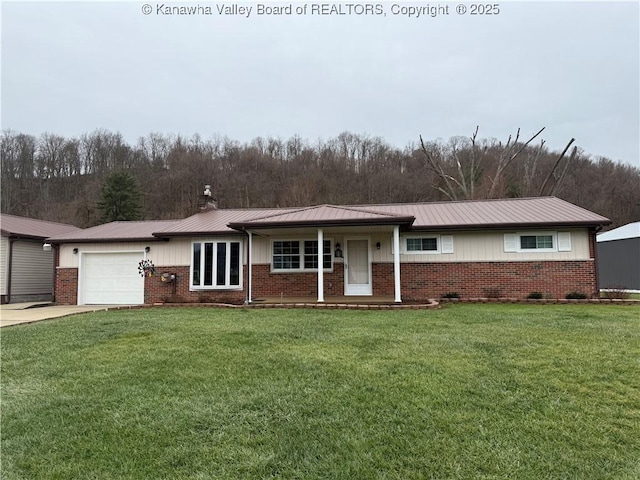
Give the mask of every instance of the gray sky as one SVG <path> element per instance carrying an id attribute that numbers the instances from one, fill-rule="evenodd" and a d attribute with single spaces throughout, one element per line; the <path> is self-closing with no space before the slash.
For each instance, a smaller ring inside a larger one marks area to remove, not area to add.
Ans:
<path id="1" fill-rule="evenodd" d="M 546 126 L 543 137 L 551 149 L 561 150 L 572 137 L 585 152 L 640 166 L 640 38 L 639 2 L 520 2 L 512 0 L 498 2 L 499 14 L 471 15 L 471 1 L 455 2 L 392 2 L 341 3 L 345 13 L 350 5 L 380 7 L 381 15 L 320 15 L 310 13 L 323 2 L 271 2 L 264 5 L 293 6 L 291 15 L 257 15 L 258 2 L 25 2 L 2 1 L 2 128 L 38 135 L 46 131 L 72 137 L 101 128 L 121 132 L 129 143 L 152 132 L 209 136 L 220 135 L 241 141 L 270 136 L 286 138 L 296 134 L 312 142 L 347 131 L 379 137 L 400 148 L 417 141 L 420 134 L 428 140 L 471 134 L 479 124 L 479 137 L 505 139 L 520 127 L 524 138 Z M 448 15 L 409 17 L 397 12 L 402 6 L 448 7 Z M 162 7 L 197 6 L 199 15 L 166 15 Z M 221 6 L 253 7 L 250 16 L 218 14 Z M 456 11 L 458 3 L 468 7 L 464 16 Z M 306 14 L 294 11 L 306 5 Z M 142 13 L 148 3 L 151 14 Z"/>

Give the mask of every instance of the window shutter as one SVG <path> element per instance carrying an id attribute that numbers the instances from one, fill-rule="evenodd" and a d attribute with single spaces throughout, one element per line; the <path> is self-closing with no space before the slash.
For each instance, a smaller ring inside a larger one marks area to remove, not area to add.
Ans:
<path id="1" fill-rule="evenodd" d="M 450 254 L 454 253 L 453 235 L 444 235 L 440 237 L 441 245 L 441 253 L 446 254 Z"/>
<path id="2" fill-rule="evenodd" d="M 517 240 L 518 238 L 516 234 L 504 234 L 504 251 L 507 252 L 516 252 L 517 250 Z"/>
<path id="3" fill-rule="evenodd" d="M 558 232 L 557 236 L 558 242 L 558 251 L 562 252 L 566 252 L 571 251 L 571 232 Z"/>

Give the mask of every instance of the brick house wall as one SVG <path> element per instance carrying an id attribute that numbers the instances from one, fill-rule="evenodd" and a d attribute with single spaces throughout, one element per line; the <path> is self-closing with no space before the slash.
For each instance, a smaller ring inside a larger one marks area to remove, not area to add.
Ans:
<path id="1" fill-rule="evenodd" d="M 462 297 L 471 298 L 494 297 L 525 298 L 532 292 L 540 292 L 551 298 L 564 298 L 568 293 L 577 291 L 592 296 L 597 294 L 594 260 L 580 261 L 543 261 L 497 262 L 423 263 L 401 263 L 401 292 L 403 300 L 408 301 L 438 298 L 447 293 L 456 292 Z M 312 296 L 317 295 L 317 273 L 270 273 L 270 265 L 253 265 L 253 298 L 264 296 Z M 392 263 L 374 263 L 372 267 L 373 295 L 394 296 L 394 276 Z M 344 296 L 344 275 L 343 264 L 335 263 L 333 272 L 324 272 L 324 284 L 325 296 Z"/>
<path id="2" fill-rule="evenodd" d="M 252 294 L 253 298 L 259 298 L 265 296 L 280 296 L 281 294 L 285 296 L 317 296 L 317 289 L 318 281 L 316 272 L 292 273 L 271 273 L 270 269 L 270 265 L 266 264 L 253 265 L 252 272 Z M 335 262 L 333 272 L 324 272 L 324 292 L 325 296 L 339 296 L 344 295 L 344 264 Z"/>
<path id="3" fill-rule="evenodd" d="M 532 292 L 540 292 L 548 298 L 564 298 L 567 293 L 576 291 L 591 296 L 597 296 L 597 290 L 594 260 L 579 261 L 470 262 L 450 263 L 402 263 L 401 268 L 401 290 L 403 302 L 439 298 L 445 294 L 455 292 L 464 298 L 498 297 L 525 298 Z M 145 289 L 144 300 L 146 304 L 179 302 L 243 304 L 246 299 L 248 269 L 244 268 L 243 290 L 215 290 L 189 291 L 189 266 L 173 267 L 161 267 L 162 271 L 176 274 L 175 282 L 163 282 L 160 275 L 145 278 Z M 252 271 L 252 292 L 254 300 L 266 296 L 317 296 L 317 276 L 316 272 L 302 273 L 270 273 L 270 265 L 254 265 Z M 77 268 L 58 268 L 56 278 L 56 303 L 72 305 L 77 303 L 78 274 Z M 372 267 L 373 295 L 394 296 L 393 263 L 374 263 Z M 344 273 L 343 264 L 335 262 L 333 272 L 324 272 L 324 284 L 325 296 L 344 296 Z"/>
<path id="4" fill-rule="evenodd" d="M 570 292 L 581 292 L 590 297 L 597 296 L 595 263 L 592 259 L 585 261 L 554 261 L 492 262 L 401 264 L 401 290 L 403 300 L 419 300 L 427 298 L 439 298 L 446 293 L 455 292 L 464 298 L 502 297 L 513 298 L 526 298 L 531 292 L 540 292 L 547 298 L 563 298 Z M 393 283 L 391 279 L 391 285 L 385 282 L 379 289 L 393 293 Z M 389 272 L 393 272 L 393 265 L 380 266 Z M 377 286 L 374 282 L 374 295 Z"/>
<path id="5" fill-rule="evenodd" d="M 177 266 L 171 267 L 163 266 L 155 269 L 161 273 L 165 272 L 175 274 L 175 280 L 171 282 L 163 282 L 160 273 L 151 277 L 145 277 L 145 285 L 144 300 L 145 304 L 162 303 L 214 303 L 243 304 L 246 299 L 246 295 L 245 290 L 203 290 L 189 291 L 190 281 L 190 266 Z M 244 268 L 244 275 L 243 284 L 246 289 L 247 281 L 247 275 L 246 268 Z"/>
<path id="6" fill-rule="evenodd" d="M 55 285 L 54 290 L 55 298 L 55 302 L 60 305 L 77 305 L 78 285 L 78 268 L 66 268 L 58 267 L 56 270 Z"/>

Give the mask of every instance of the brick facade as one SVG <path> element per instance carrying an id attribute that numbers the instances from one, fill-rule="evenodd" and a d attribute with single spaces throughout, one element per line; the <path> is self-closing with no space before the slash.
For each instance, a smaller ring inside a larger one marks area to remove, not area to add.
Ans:
<path id="1" fill-rule="evenodd" d="M 420 301 L 439 298 L 443 295 L 452 292 L 458 293 L 462 298 L 502 297 L 515 298 L 526 298 L 531 292 L 540 292 L 547 298 L 564 298 L 567 293 L 577 291 L 590 296 L 597 296 L 597 290 L 594 260 L 581 261 L 468 262 L 460 263 L 402 263 L 401 268 L 401 291 L 403 301 Z M 175 282 L 163 282 L 160 275 L 145 278 L 145 303 L 219 303 L 242 304 L 246 300 L 247 268 L 244 268 L 244 290 L 219 290 L 189 291 L 189 266 L 174 267 L 159 267 L 160 273 L 168 272 L 176 275 Z M 317 296 L 317 273 L 270 273 L 270 265 L 254 265 L 252 271 L 252 292 L 254 300 L 266 296 Z M 78 275 L 76 268 L 58 268 L 56 278 L 56 303 L 71 305 L 77 302 Z M 374 263 L 372 267 L 373 295 L 394 296 L 393 263 Z M 342 263 L 335 263 L 333 272 L 325 272 L 324 277 L 325 296 L 344 296 L 344 271 Z"/>
<path id="2" fill-rule="evenodd" d="M 78 285 L 78 268 L 64 268 L 58 267 L 56 270 L 55 284 L 54 289 L 54 301 L 60 305 L 77 305 Z"/>
<path id="3" fill-rule="evenodd" d="M 252 294 L 253 298 L 259 298 L 263 296 L 317 296 L 317 289 L 318 281 L 316 272 L 300 273 L 271 273 L 270 269 L 270 265 L 264 264 L 253 265 L 252 272 Z M 325 296 L 339 296 L 344 295 L 344 271 L 342 263 L 335 263 L 333 272 L 324 272 L 324 290 Z"/>
<path id="4" fill-rule="evenodd" d="M 581 292 L 590 297 L 597 296 L 597 292 L 594 260 L 585 261 L 545 261 L 444 263 L 414 264 L 401 264 L 401 287 L 403 300 L 418 300 L 428 298 L 439 298 L 446 293 L 455 292 L 464 298 L 500 297 L 515 298 L 526 298 L 531 292 L 540 292 L 547 298 L 564 298 L 570 292 Z M 394 271 L 391 264 L 384 267 L 390 274 Z M 383 286 L 388 291 L 390 287 L 386 282 Z M 394 286 L 391 279 L 391 293 Z M 376 291 L 374 282 L 374 295 Z"/>
<path id="5" fill-rule="evenodd" d="M 531 292 L 540 292 L 548 298 L 564 298 L 567 293 L 578 291 L 589 296 L 597 296 L 594 260 L 582 261 L 549 261 L 493 262 L 429 263 L 402 263 L 401 268 L 401 290 L 403 301 L 413 301 L 439 298 L 446 293 L 457 292 L 461 297 L 472 298 L 493 297 L 526 298 Z M 317 296 L 317 273 L 271 273 L 269 265 L 253 265 L 253 298 L 262 296 Z M 372 267 L 373 295 L 394 296 L 394 276 L 392 263 L 374 263 Z M 325 296 L 344 296 L 344 275 L 343 264 L 335 263 L 333 272 L 325 272 L 324 277 Z"/>
<path id="6" fill-rule="evenodd" d="M 216 303 L 241 304 L 245 302 L 246 298 L 245 290 L 210 290 L 190 291 L 189 288 L 190 281 L 189 277 L 190 273 L 190 267 L 186 266 L 172 267 L 164 267 L 156 267 L 157 275 L 150 277 L 145 277 L 145 293 L 144 298 L 145 304 L 162 303 Z M 175 274 L 175 280 L 171 282 L 163 282 L 160 274 L 165 272 Z M 246 268 L 244 268 L 244 285 L 246 285 L 247 279 L 247 275 Z"/>

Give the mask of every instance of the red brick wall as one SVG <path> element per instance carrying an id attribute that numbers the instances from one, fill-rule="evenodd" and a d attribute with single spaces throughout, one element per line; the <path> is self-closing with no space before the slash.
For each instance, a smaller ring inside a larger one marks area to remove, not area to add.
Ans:
<path id="1" fill-rule="evenodd" d="M 402 277 L 401 284 L 402 298 L 408 300 L 431 298 L 439 298 L 448 292 L 456 292 L 462 297 L 470 298 L 493 297 L 526 298 L 531 292 L 540 292 L 551 298 L 564 298 L 568 292 L 578 291 L 594 297 L 597 293 L 596 286 L 595 263 L 592 259 L 588 261 L 505 262 L 434 263 L 422 264 L 401 264 Z M 393 266 L 380 264 L 375 267 L 393 271 Z M 389 286 L 386 282 L 380 287 L 388 290 Z M 374 294 L 377 293 L 374 282 Z"/>
<path id="2" fill-rule="evenodd" d="M 403 300 L 407 301 L 439 298 L 446 293 L 455 292 L 464 298 L 497 297 L 524 298 L 535 290 L 551 298 L 564 298 L 568 292 L 577 291 L 592 296 L 596 295 L 595 261 L 515 262 L 424 263 L 401 264 L 401 290 Z M 247 298 L 244 290 L 223 290 L 189 291 L 189 267 L 159 267 L 158 273 L 170 272 L 176 274 L 175 282 L 162 282 L 160 275 L 145 278 L 145 303 L 172 302 L 228 303 L 241 304 Z M 252 270 L 253 284 L 253 299 L 265 296 L 317 296 L 317 273 L 270 273 L 270 265 L 254 265 Z M 58 268 L 56 278 L 56 303 L 72 305 L 77 303 L 78 276 L 76 268 Z M 373 295 L 394 295 L 393 263 L 376 263 L 372 265 Z M 326 296 L 339 296 L 344 294 L 344 272 L 342 263 L 334 263 L 334 272 L 324 272 L 324 288 Z M 243 282 L 246 290 L 247 282 L 247 269 L 245 265 Z"/>
<path id="3" fill-rule="evenodd" d="M 594 261 L 553 261 L 549 262 L 478 262 L 456 263 L 405 263 L 401 265 L 401 293 L 404 301 L 438 298 L 449 292 L 457 292 L 460 296 L 468 298 L 497 297 L 524 298 L 536 290 L 551 298 L 564 298 L 568 292 L 578 291 L 590 296 L 596 293 L 595 265 Z M 253 297 L 286 295 L 293 296 L 317 296 L 317 273 L 270 273 L 270 265 L 254 265 L 253 270 Z M 392 263 L 374 263 L 372 267 L 373 295 L 394 296 L 394 275 Z M 336 262 L 333 273 L 324 273 L 325 296 L 344 295 L 344 273 L 342 264 Z"/>
<path id="4" fill-rule="evenodd" d="M 157 274 L 151 277 L 145 277 L 145 293 L 144 300 L 145 304 L 161 303 L 218 303 L 241 304 L 246 300 L 246 294 L 244 290 L 217 290 L 189 291 L 190 278 L 189 280 L 190 267 L 186 266 L 181 266 L 177 267 L 156 267 Z M 161 273 L 174 273 L 177 276 L 173 282 L 162 282 Z M 247 276 L 245 267 L 244 270 L 244 284 L 246 289 Z"/>
<path id="5" fill-rule="evenodd" d="M 55 302 L 60 305 L 77 305 L 78 283 L 78 268 L 56 268 L 55 289 Z"/>
<path id="6" fill-rule="evenodd" d="M 280 296 L 281 294 L 287 296 L 317 296 L 317 272 L 299 273 L 270 273 L 270 265 L 264 264 L 259 265 L 254 265 L 252 271 L 252 294 L 253 298 L 260 298 L 264 296 Z M 325 296 L 344 295 L 344 272 L 342 263 L 335 263 L 333 272 L 324 272 L 324 290 Z"/>

